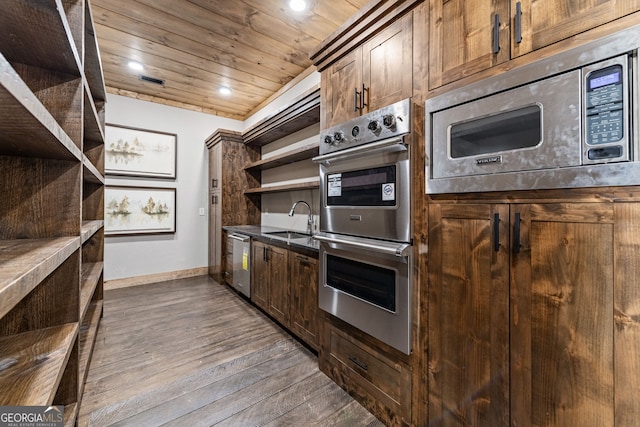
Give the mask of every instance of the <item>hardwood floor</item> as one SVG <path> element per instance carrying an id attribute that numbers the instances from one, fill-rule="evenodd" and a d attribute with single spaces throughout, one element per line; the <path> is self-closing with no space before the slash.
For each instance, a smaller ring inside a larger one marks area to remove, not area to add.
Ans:
<path id="1" fill-rule="evenodd" d="M 78 419 L 78 426 L 246 426 L 255 425 L 278 426 L 383 426 L 380 422 L 318 369 L 316 356 L 261 312 L 227 287 L 218 284 L 206 276 L 105 291 L 104 316 L 99 330 Z"/>

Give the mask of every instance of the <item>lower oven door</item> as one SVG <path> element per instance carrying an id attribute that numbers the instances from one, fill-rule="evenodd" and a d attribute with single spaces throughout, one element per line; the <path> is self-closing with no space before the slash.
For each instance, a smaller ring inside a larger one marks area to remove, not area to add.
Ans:
<path id="1" fill-rule="evenodd" d="M 313 237 L 320 241 L 320 269 L 319 308 L 356 327 L 366 333 L 407 354 L 411 353 L 411 324 L 412 288 L 411 280 L 412 264 L 412 247 L 405 243 L 398 243 L 326 233 L 320 233 Z"/>

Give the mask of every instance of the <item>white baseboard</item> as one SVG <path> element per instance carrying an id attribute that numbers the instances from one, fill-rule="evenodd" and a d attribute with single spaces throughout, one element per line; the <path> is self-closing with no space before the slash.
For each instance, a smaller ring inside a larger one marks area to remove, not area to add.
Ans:
<path id="1" fill-rule="evenodd" d="M 208 274 L 208 267 L 199 267 L 201 268 L 196 268 L 163 273 L 159 273 L 141 276 L 104 281 L 104 290 L 109 290 L 158 282 L 185 278 L 199 276 Z"/>

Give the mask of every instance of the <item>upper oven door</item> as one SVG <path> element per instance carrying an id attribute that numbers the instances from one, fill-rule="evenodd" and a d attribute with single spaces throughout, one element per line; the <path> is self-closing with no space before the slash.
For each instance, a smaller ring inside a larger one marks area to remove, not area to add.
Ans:
<path id="1" fill-rule="evenodd" d="M 580 71 L 576 70 L 531 83 L 450 108 L 432 113 L 432 133 L 431 137 L 432 163 L 432 179 L 495 174 L 510 172 L 557 168 L 581 165 L 581 82 Z"/>
<path id="2" fill-rule="evenodd" d="M 320 195 L 322 206 L 320 213 L 321 231 L 404 242 L 410 241 L 410 175 L 409 148 L 405 145 L 402 137 L 398 137 L 318 157 L 313 160 L 320 163 Z"/>

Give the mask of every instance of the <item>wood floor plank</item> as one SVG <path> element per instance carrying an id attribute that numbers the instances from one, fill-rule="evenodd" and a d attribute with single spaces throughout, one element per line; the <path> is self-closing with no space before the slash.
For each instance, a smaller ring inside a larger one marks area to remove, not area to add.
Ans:
<path id="1" fill-rule="evenodd" d="M 105 291 L 104 316 L 101 322 L 78 416 L 78 426 L 149 426 L 246 425 L 269 424 L 274 425 L 379 426 L 378 421 L 318 369 L 316 356 L 258 309 L 229 288 L 204 276 Z"/>
<path id="2" fill-rule="evenodd" d="M 301 344 L 291 338 L 278 341 L 274 341 L 263 347 L 263 351 L 255 351 L 220 364 L 207 366 L 200 370 L 196 370 L 192 374 L 181 377 L 161 387 L 157 387 L 145 392 L 140 391 L 131 398 L 123 400 L 111 405 L 99 408 L 91 413 L 91 422 L 103 425 L 111 424 L 133 416 L 171 400 L 177 396 L 181 396 L 210 384 L 220 381 L 228 377 L 237 375 L 240 371 L 245 375 L 250 368 L 292 351 L 300 354 Z"/>
<path id="3" fill-rule="evenodd" d="M 207 409 L 202 412 L 202 408 L 210 408 L 213 403 L 255 384 L 270 377 L 274 368 L 290 372 L 286 370 L 293 370 L 301 372 L 308 371 L 308 357 L 299 351 L 292 354 L 284 354 L 241 372 L 236 375 L 229 376 L 192 391 L 176 397 L 135 416 L 128 418 L 121 423 L 116 423 L 113 427 L 132 425 L 153 427 L 177 420 L 179 425 L 195 425 L 189 422 L 179 418 L 197 412 L 196 416 L 201 417 L 211 411 Z M 213 422 L 212 418 L 206 417 L 207 423 Z M 223 402 L 223 406 L 228 406 L 228 402 Z"/>
<path id="4" fill-rule="evenodd" d="M 309 364 L 300 364 L 278 372 L 274 372 L 268 378 L 250 385 L 210 404 L 164 425 L 168 426 L 179 427 L 187 425 L 193 427 L 219 425 L 256 425 L 260 423 L 251 419 L 257 419 L 262 411 L 272 412 L 274 408 L 260 405 L 265 399 L 271 397 L 291 385 L 291 382 L 298 383 L 311 378 L 320 372 L 313 372 Z"/>

